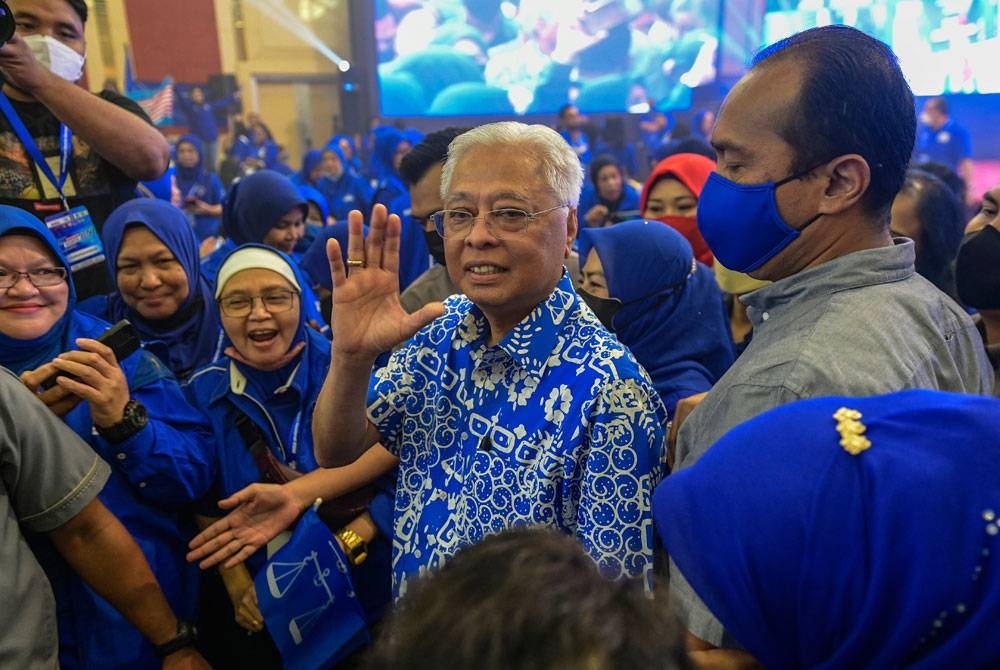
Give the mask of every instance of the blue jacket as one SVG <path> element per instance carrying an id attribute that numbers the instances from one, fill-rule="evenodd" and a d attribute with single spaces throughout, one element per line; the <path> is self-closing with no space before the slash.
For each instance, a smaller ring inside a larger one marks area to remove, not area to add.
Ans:
<path id="1" fill-rule="evenodd" d="M 120 363 L 128 381 L 132 397 L 145 405 L 150 419 L 146 427 L 122 443 L 112 444 L 94 432 L 88 403 L 84 401 L 63 418 L 114 470 L 99 498 L 116 515 L 140 546 L 176 616 L 191 619 L 195 615 L 199 582 L 198 568 L 184 559 L 194 529 L 183 506 L 204 496 L 211 484 L 213 471 L 208 450 L 210 442 L 209 425 L 186 400 L 179 386 L 161 361 L 142 349 Z M 61 668 L 149 668 L 161 665 L 150 643 L 102 598 L 94 593 L 58 556 L 41 548 L 57 602 Z M 74 313 L 69 328 L 69 342 L 79 337 L 96 338 L 110 325 L 90 314 Z"/>
<path id="2" fill-rule="evenodd" d="M 254 382 L 256 371 L 225 356 L 196 372 L 183 387 L 190 401 L 204 412 L 212 427 L 215 450 L 213 455 L 217 473 L 211 501 L 226 497 L 261 479 L 260 472 L 235 425 L 242 412 L 260 429 L 277 459 L 304 474 L 319 468 L 314 455 L 311 421 L 313 410 L 330 362 L 330 342 L 314 331 L 305 328 L 306 346 L 283 391 L 266 398 L 260 397 Z M 380 530 L 380 538 L 370 546 L 368 561 L 351 572 L 353 581 L 370 621 L 377 620 L 391 598 L 391 539 L 394 478 L 390 473 L 378 483 L 380 491 L 370 511 Z M 264 552 L 259 551 L 246 561 L 251 573 L 255 573 L 265 564 Z M 205 510 L 207 515 L 224 516 L 221 510 Z"/>

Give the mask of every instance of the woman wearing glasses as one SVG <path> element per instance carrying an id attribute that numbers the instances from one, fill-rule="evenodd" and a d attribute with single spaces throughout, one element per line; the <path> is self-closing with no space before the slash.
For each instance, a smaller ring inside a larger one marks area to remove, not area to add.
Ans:
<path id="1" fill-rule="evenodd" d="M 143 198 L 127 202 L 116 209 L 106 221 L 101 233 L 109 269 L 117 287 L 117 292 L 104 296 L 96 296 L 81 303 L 80 309 L 112 322 L 127 318 L 137 330 L 146 349 L 158 356 L 181 381 L 194 371 L 221 355 L 222 330 L 211 287 L 200 271 L 198 239 L 182 212 L 165 201 Z"/>
<path id="2" fill-rule="evenodd" d="M 289 526 L 319 498 L 333 500 L 363 487 L 395 467 L 395 459 L 383 451 L 342 469 L 321 469 L 315 461 L 311 425 L 312 411 L 330 361 L 330 342 L 307 326 L 300 304 L 305 277 L 289 257 L 267 246 L 250 244 L 238 248 L 221 264 L 215 294 L 225 335 L 224 355 L 193 375 L 185 387 L 193 403 L 207 415 L 215 434 L 217 471 L 213 500 L 225 498 L 219 505 L 244 521 L 250 516 L 253 539 L 231 536 L 229 519 L 222 519 L 206 531 L 209 536 L 230 549 L 224 557 L 244 562 L 220 570 L 222 584 L 206 573 L 206 589 L 202 604 L 202 629 L 213 645 L 205 655 L 217 667 L 276 667 L 277 653 L 266 632 L 252 577 L 266 565 L 266 556 L 255 550 Z M 368 560 L 351 572 L 360 600 L 370 618 L 377 619 L 390 596 L 389 544 L 383 539 L 370 545 Z M 380 534 L 370 515 L 364 514 L 364 503 L 356 503 L 360 517 L 347 525 L 356 535 L 347 539 L 370 543 Z M 391 527 L 392 485 L 390 480 L 383 507 L 387 513 L 383 528 Z M 226 513 L 216 508 L 199 521 L 203 527 Z"/>
<path id="3" fill-rule="evenodd" d="M 300 257 L 294 250 L 305 234 L 305 222 L 309 212 L 307 202 L 290 179 L 271 170 L 260 170 L 231 185 L 224 203 L 221 234 L 228 239 L 215 251 L 202 260 L 201 272 L 211 284 L 215 282 L 221 264 L 238 246 L 246 244 L 262 244 L 290 255 L 297 264 Z M 307 321 L 315 328 L 322 331 L 326 329 L 325 322 L 321 314 L 318 301 L 310 286 L 306 286 L 302 295 L 301 307 L 305 310 Z"/>
<path id="4" fill-rule="evenodd" d="M 179 619 L 192 618 L 195 610 L 198 576 L 185 562 L 185 547 L 191 530 L 178 512 L 181 506 L 201 497 L 211 484 L 211 466 L 204 447 L 209 439 L 207 422 L 188 404 L 173 377 L 155 357 L 141 350 L 119 361 L 110 349 L 95 340 L 110 324 L 76 309 L 75 289 L 67 279 L 70 267 L 57 242 L 44 223 L 20 209 L 0 205 L 0 363 L 15 372 L 40 399 L 114 468 L 99 498 L 120 519 L 138 543 Z M 63 563 L 51 546 L 40 542 L 35 549 L 50 578 L 57 601 L 61 667 L 157 667 L 160 663 L 151 644 L 119 614 L 93 592 Z"/>

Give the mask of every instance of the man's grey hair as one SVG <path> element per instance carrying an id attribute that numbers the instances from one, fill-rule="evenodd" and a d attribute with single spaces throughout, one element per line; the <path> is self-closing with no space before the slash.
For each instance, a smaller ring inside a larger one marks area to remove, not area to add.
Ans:
<path id="1" fill-rule="evenodd" d="M 449 146 L 448 154 L 442 173 L 441 196 L 445 199 L 449 191 L 455 168 L 467 151 L 478 146 L 496 147 L 497 151 L 528 150 L 539 162 L 539 172 L 549 189 L 558 200 L 574 207 L 578 205 L 584 176 L 582 166 L 574 151 L 560 134 L 545 125 L 507 121 L 487 124 L 472 129 L 456 137 Z"/>

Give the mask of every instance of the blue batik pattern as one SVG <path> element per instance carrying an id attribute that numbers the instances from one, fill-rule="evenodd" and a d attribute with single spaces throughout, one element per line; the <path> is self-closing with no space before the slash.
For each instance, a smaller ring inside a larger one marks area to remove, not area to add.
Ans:
<path id="1" fill-rule="evenodd" d="M 551 295 L 496 346 L 487 346 L 488 325 L 481 311 L 462 295 L 448 298 L 445 315 L 422 330 L 374 376 L 368 395 L 369 417 L 381 432 L 384 445 L 401 459 L 395 504 L 394 591 L 397 597 L 406 593 L 408 580 L 442 564 L 460 548 L 513 525 L 551 525 L 576 536 L 604 573 L 612 578 L 643 577 L 650 584 L 653 560 L 652 491 L 664 473 L 664 428 L 666 412 L 646 373 L 578 298 L 566 274 Z"/>

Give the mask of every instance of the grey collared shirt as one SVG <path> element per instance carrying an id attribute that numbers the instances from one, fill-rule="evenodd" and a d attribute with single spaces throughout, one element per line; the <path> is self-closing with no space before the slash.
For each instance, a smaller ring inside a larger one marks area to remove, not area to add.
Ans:
<path id="1" fill-rule="evenodd" d="M 835 395 L 868 396 L 915 388 L 992 395 L 994 375 L 976 326 L 960 306 L 914 271 L 914 246 L 911 240 L 895 239 L 895 245 L 852 253 L 776 282 L 742 297 L 755 331 L 749 346 L 684 423 L 678 437 L 676 460 L 679 469 L 691 465 L 729 429 L 776 406 L 804 398 Z M 715 645 L 723 644 L 723 629 L 684 580 L 671 579 L 671 595 L 691 633 Z"/>

